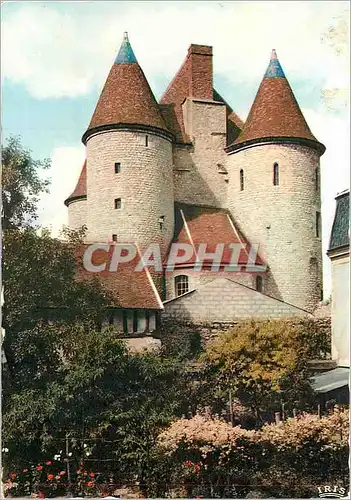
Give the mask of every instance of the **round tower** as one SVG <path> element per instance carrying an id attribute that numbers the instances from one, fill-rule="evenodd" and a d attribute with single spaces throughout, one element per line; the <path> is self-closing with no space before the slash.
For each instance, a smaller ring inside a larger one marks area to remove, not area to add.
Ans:
<path id="1" fill-rule="evenodd" d="M 172 164 L 172 134 L 168 131 L 156 101 L 141 68 L 138 63 L 125 32 L 122 45 L 104 86 L 88 128 L 82 139 L 87 148 L 87 237 L 89 241 L 112 241 L 137 243 L 142 249 L 154 243 L 160 244 L 164 253 L 170 242 L 174 229 L 174 210 Z"/>
<path id="2" fill-rule="evenodd" d="M 304 118 L 275 53 L 273 49 L 271 60 L 241 133 L 232 145 L 227 148 L 230 180 L 228 188 L 228 200 L 229 208 L 240 227 L 252 244 L 258 244 L 260 255 L 265 259 L 268 266 L 268 272 L 263 292 L 309 311 L 313 310 L 321 299 L 322 287 L 322 245 L 321 222 L 320 173 L 320 157 L 326 149 L 312 134 Z"/>
<path id="3" fill-rule="evenodd" d="M 82 168 L 76 187 L 72 193 L 64 202 L 68 209 L 68 226 L 73 229 L 78 229 L 85 225 L 87 221 L 87 206 L 86 183 L 86 161 L 85 161 Z"/>

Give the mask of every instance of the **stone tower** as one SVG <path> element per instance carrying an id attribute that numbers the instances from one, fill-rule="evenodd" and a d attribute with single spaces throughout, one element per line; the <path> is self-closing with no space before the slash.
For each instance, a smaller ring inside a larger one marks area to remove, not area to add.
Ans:
<path id="1" fill-rule="evenodd" d="M 227 147 L 229 180 L 228 189 L 228 207 L 240 228 L 253 244 L 259 244 L 259 252 L 268 265 L 268 271 L 263 291 L 292 304 L 312 311 L 321 297 L 322 283 L 321 210 L 319 160 L 326 149 L 312 134 L 304 118 L 275 53 L 274 49 L 269 65 L 241 133 L 231 146 Z"/>
<path id="2" fill-rule="evenodd" d="M 105 83 L 88 128 L 82 139 L 87 151 L 86 172 L 86 224 L 88 229 L 87 241 L 108 242 L 112 241 L 137 243 L 141 249 L 146 247 L 151 243 L 159 243 L 164 252 L 168 246 L 174 233 L 174 208 L 172 166 L 172 135 L 167 128 L 156 101 L 142 70 L 138 63 L 125 32 L 121 47 Z"/>

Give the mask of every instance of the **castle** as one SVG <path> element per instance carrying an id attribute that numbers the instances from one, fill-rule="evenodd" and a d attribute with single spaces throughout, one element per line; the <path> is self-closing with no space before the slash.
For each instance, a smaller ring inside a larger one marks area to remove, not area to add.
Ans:
<path id="1" fill-rule="evenodd" d="M 86 160 L 73 193 L 66 200 L 70 228 L 87 227 L 86 243 L 136 243 L 139 252 L 153 244 L 159 244 L 163 260 L 168 256 L 172 243 L 189 243 L 194 249 L 194 259 L 201 244 L 207 244 L 208 262 L 199 272 L 189 262 L 177 264 L 172 271 L 159 273 L 147 268 L 137 274 L 130 263 L 112 274 L 107 268 L 97 275 L 116 296 L 115 308 L 111 308 L 110 323 L 120 325 L 127 332 L 153 331 L 160 315 L 195 321 L 230 321 L 240 318 L 309 315 L 321 299 L 322 287 L 321 209 L 320 188 L 320 157 L 326 150 L 309 129 L 274 50 L 245 124 L 213 87 L 212 47 L 192 44 L 185 60 L 158 103 L 153 94 L 125 33 L 121 47 L 105 83 L 89 125 L 82 139 L 86 147 Z M 235 273 L 225 271 L 230 259 L 227 249 L 233 244 L 240 244 L 242 248 L 238 263 L 246 264 L 250 246 L 259 245 L 252 272 L 244 265 Z M 216 253 L 217 243 L 225 244 L 223 254 Z M 100 252 L 100 261 L 109 253 Z M 216 272 L 210 266 L 217 260 Z"/>

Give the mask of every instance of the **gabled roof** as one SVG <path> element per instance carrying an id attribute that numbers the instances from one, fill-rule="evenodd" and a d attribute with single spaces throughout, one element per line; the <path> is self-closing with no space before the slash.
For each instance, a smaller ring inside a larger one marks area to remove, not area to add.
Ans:
<path id="1" fill-rule="evenodd" d="M 288 81 L 285 76 L 276 54 L 275 50 L 273 50 L 270 62 L 264 76 L 255 98 L 247 119 L 241 133 L 231 146 L 229 146 L 228 151 L 234 151 L 246 146 L 261 142 L 265 142 L 275 139 L 280 140 L 289 139 L 295 142 L 303 143 L 318 150 L 322 155 L 326 148 L 320 143 L 319 143 L 311 131 L 301 111 Z"/>
<path id="2" fill-rule="evenodd" d="M 109 251 L 101 250 L 97 250 L 93 253 L 92 260 L 92 264 L 96 266 L 106 262 L 106 269 L 96 273 L 86 270 L 83 265 L 83 254 L 89 245 L 86 244 L 79 249 L 78 256 L 78 265 L 77 278 L 83 280 L 90 280 L 96 277 L 105 289 L 111 294 L 112 298 L 111 307 L 126 308 L 151 309 L 158 310 L 163 308 L 162 303 L 148 270 L 134 271 L 140 260 L 140 254 L 137 248 L 136 256 L 132 261 L 119 264 L 117 271 L 110 271 L 109 267 L 115 245 L 111 244 Z"/>
<path id="3" fill-rule="evenodd" d="M 329 245 L 328 253 L 334 250 L 347 246 L 349 246 L 350 242 L 349 223 L 349 213 L 350 209 L 349 202 L 349 190 L 340 194 L 336 198 L 336 209 L 331 233 Z"/>
<path id="4" fill-rule="evenodd" d="M 224 243 L 224 249 L 220 265 L 225 266 L 229 264 L 231 259 L 232 253 L 231 244 L 243 244 L 245 248 L 240 251 L 238 264 L 245 267 L 248 262 L 248 255 L 250 251 L 250 244 L 236 226 L 234 221 L 230 217 L 229 212 L 223 209 L 175 203 L 175 229 L 174 242 L 192 244 L 194 248 L 194 256 L 187 264 L 194 264 L 196 259 L 195 254 L 198 251 L 200 244 L 207 244 L 206 253 L 212 253 L 216 251 L 217 244 Z M 265 271 L 265 264 L 261 257 L 257 255 L 255 266 L 262 266 L 262 271 Z M 213 263 L 209 258 L 208 262 L 209 268 Z M 182 267 L 181 263 L 178 267 Z"/>
<path id="5" fill-rule="evenodd" d="M 170 135 L 155 98 L 144 74 L 136 59 L 133 51 L 130 45 L 127 34 L 125 33 L 123 42 L 103 88 L 91 120 L 87 130 L 83 136 L 84 144 L 89 136 L 95 131 L 121 127 L 126 125 L 144 127 L 151 127 L 165 132 Z"/>
<path id="6" fill-rule="evenodd" d="M 86 160 L 85 160 L 76 186 L 74 190 L 71 194 L 64 202 L 64 203 L 67 207 L 70 203 L 79 199 L 86 199 L 87 188 L 86 187 L 86 175 L 87 164 Z"/>

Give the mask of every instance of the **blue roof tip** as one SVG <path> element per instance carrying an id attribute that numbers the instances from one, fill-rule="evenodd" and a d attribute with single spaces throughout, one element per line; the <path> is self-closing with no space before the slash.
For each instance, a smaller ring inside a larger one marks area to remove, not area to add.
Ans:
<path id="1" fill-rule="evenodd" d="M 271 59 L 265 74 L 263 78 L 285 78 L 285 75 L 277 57 L 276 51 L 273 48 L 272 52 Z"/>
<path id="2" fill-rule="evenodd" d="M 123 41 L 120 48 L 117 56 L 115 60 L 115 64 L 128 63 L 137 63 L 137 60 L 134 53 L 129 41 L 127 32 L 124 33 Z"/>

